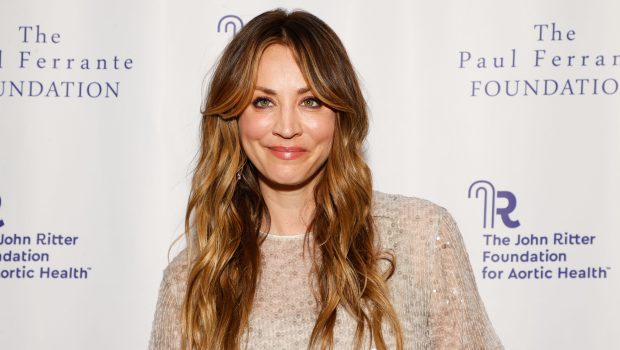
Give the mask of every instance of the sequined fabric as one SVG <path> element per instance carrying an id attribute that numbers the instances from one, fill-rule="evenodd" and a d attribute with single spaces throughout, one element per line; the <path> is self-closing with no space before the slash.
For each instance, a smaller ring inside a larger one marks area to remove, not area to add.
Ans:
<path id="1" fill-rule="evenodd" d="M 405 349 L 503 349 L 488 317 L 478 293 L 467 253 L 455 222 L 446 210 L 426 200 L 375 192 L 373 207 L 379 242 L 384 248 L 393 249 L 396 256 L 396 272 L 388 282 L 392 302 L 398 314 L 403 332 Z M 312 294 L 311 261 L 307 249 L 303 255 L 304 235 L 290 236 L 268 235 L 261 248 L 263 272 L 257 291 L 249 326 L 243 337 L 245 349 L 273 350 L 306 349 L 316 316 L 316 305 Z M 185 287 L 187 258 L 183 250 L 165 269 L 155 313 L 149 348 L 153 350 L 180 349 L 180 313 Z M 335 349 L 353 349 L 356 322 L 343 309 L 339 309 L 334 334 Z M 389 330 L 386 326 L 383 331 L 389 349 L 396 348 Z M 368 348 L 368 331 L 364 343 Z"/>

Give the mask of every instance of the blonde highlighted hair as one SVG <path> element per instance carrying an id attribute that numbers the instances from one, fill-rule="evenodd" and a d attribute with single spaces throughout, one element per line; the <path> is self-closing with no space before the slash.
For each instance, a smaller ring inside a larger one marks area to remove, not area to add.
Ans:
<path id="1" fill-rule="evenodd" d="M 182 315 L 182 348 L 187 349 L 239 349 L 242 335 L 247 326 L 260 273 L 261 220 L 269 214 L 259 189 L 257 171 L 246 158 L 239 139 L 238 117 L 251 100 L 260 56 L 267 46 L 277 43 L 290 48 L 313 94 L 337 113 L 334 137 L 331 150 L 314 191 L 316 207 L 308 232 L 312 231 L 317 258 L 313 260 L 316 279 L 315 296 L 320 307 L 307 349 L 332 349 L 334 328 L 339 304 L 357 321 L 355 336 L 356 348 L 362 348 L 363 334 L 367 328 L 377 349 L 386 349 L 381 325 L 386 320 L 396 340 L 397 349 L 403 349 L 402 333 L 397 315 L 391 303 L 386 282 L 396 270 L 394 254 L 379 251 L 371 212 L 372 194 L 371 173 L 362 156 L 362 145 L 368 130 L 367 108 L 354 70 L 343 45 L 331 28 L 316 16 L 303 11 L 288 12 L 277 9 L 259 15 L 246 24 L 228 44 L 219 60 L 210 83 L 202 115 L 200 153 L 194 173 L 185 221 L 185 226 L 191 261 Z M 382 272 L 378 264 L 382 259 L 389 262 L 389 268 Z"/>

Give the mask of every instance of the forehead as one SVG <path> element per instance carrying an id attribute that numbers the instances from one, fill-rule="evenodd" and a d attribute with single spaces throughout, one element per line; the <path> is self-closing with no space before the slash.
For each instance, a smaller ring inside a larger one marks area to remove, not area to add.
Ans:
<path id="1" fill-rule="evenodd" d="M 266 86 L 274 89 L 291 87 L 295 89 L 307 84 L 296 61 L 292 50 L 287 46 L 280 44 L 270 44 L 263 52 L 259 61 L 257 75 L 257 85 Z"/>

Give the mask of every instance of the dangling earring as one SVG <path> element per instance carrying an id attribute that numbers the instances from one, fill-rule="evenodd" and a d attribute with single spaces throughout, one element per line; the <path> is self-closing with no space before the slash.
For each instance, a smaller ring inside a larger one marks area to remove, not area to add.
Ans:
<path id="1" fill-rule="evenodd" d="M 236 177 L 237 181 L 241 180 L 242 174 L 243 171 L 246 163 L 245 164 L 245 160 L 239 169 L 236 174 Z"/>

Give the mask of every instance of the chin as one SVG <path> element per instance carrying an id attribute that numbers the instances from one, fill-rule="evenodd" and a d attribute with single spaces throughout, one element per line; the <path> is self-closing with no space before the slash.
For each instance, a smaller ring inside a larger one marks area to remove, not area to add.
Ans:
<path id="1" fill-rule="evenodd" d="M 302 187 L 309 183 L 310 178 L 298 177 L 263 177 L 264 182 L 271 187 Z"/>
<path id="2" fill-rule="evenodd" d="M 316 177 L 317 177 L 318 173 L 310 174 L 301 174 L 269 174 L 261 176 L 261 178 L 265 184 L 273 188 L 281 188 L 296 189 L 304 187 L 310 185 Z"/>

